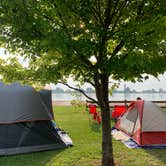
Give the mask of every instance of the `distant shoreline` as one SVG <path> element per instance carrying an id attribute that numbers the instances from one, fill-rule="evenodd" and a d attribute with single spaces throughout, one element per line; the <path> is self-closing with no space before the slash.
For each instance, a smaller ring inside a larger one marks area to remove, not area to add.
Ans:
<path id="1" fill-rule="evenodd" d="M 162 91 L 164 92 L 157 92 L 159 91 L 153 92 L 147 92 L 141 91 L 139 92 L 113 92 L 113 94 L 166 94 L 166 92 Z M 72 92 L 63 92 L 59 93 L 59 92 L 52 91 L 52 94 L 70 94 L 74 92 L 70 91 Z M 95 94 L 95 92 L 90 92 L 92 93 L 86 92 L 88 94 Z M 79 93 L 79 92 L 78 91 L 78 93 Z"/>

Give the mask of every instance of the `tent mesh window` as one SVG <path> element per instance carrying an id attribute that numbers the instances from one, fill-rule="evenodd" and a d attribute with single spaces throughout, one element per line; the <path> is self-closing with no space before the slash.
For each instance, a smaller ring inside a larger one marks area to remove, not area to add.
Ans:
<path id="1" fill-rule="evenodd" d="M 120 126 L 122 127 L 119 127 L 128 133 L 128 134 L 132 135 L 133 133 L 134 130 L 135 132 L 135 125 L 137 129 L 139 125 L 138 124 L 137 120 L 138 118 L 138 111 L 135 109 L 132 110 L 125 113 L 121 120 L 121 124 Z M 137 122 L 137 125 L 136 123 Z"/>
<path id="2" fill-rule="evenodd" d="M 126 117 L 126 119 L 134 123 L 135 123 L 138 115 L 138 111 L 136 109 L 132 109 L 134 110 L 130 111 Z"/>

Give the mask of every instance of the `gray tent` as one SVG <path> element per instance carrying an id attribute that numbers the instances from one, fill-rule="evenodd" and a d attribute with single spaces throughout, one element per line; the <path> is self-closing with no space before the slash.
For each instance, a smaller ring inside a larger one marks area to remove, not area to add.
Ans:
<path id="1" fill-rule="evenodd" d="M 14 83 L 10 85 L 4 85 L 2 82 L 0 85 L 0 155 L 10 155 L 14 154 L 31 152 L 63 148 L 72 145 L 72 141 L 70 139 L 66 134 L 56 127 L 56 125 L 51 121 L 55 119 L 54 118 L 52 107 L 51 95 L 51 91 L 47 90 L 42 90 L 38 92 L 33 88 L 29 86 L 23 86 L 17 83 Z"/>

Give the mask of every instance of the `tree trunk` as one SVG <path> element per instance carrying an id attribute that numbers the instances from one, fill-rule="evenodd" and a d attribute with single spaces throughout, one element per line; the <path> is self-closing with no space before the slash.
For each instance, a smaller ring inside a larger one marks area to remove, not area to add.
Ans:
<path id="1" fill-rule="evenodd" d="M 109 109 L 103 107 L 102 109 L 101 107 L 102 121 L 102 154 L 103 152 L 102 159 L 102 165 L 105 166 L 114 166 L 113 154 L 112 141 L 111 134 L 110 117 Z"/>
<path id="2" fill-rule="evenodd" d="M 112 145 L 111 128 L 110 117 L 109 102 L 108 95 L 109 97 L 108 82 L 108 78 L 110 78 L 106 75 L 100 75 L 100 79 L 99 77 L 97 78 L 95 84 L 96 82 L 96 88 L 95 86 L 96 91 L 96 95 L 99 103 L 100 109 L 101 107 L 102 125 L 102 166 L 114 166 L 113 151 Z"/>

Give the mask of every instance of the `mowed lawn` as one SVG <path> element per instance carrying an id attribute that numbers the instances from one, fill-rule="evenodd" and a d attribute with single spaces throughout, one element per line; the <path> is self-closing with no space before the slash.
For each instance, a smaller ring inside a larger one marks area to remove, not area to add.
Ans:
<path id="1" fill-rule="evenodd" d="M 58 126 L 68 132 L 74 143 L 73 147 L 61 150 L 48 151 L 44 152 L 39 152 L 28 154 L 11 156 L 9 157 L 0 157 L 0 166 L 100 166 L 101 164 L 100 159 L 101 161 L 101 130 L 96 125 L 92 125 L 91 118 L 85 110 L 85 108 L 77 108 L 70 106 L 59 107 L 54 108 L 56 122 L 57 122 Z M 114 151 L 114 155 L 115 161 L 117 166 L 166 166 L 166 149 L 153 149 L 149 150 L 139 149 L 129 149 L 124 146 L 121 142 L 113 140 Z"/>

